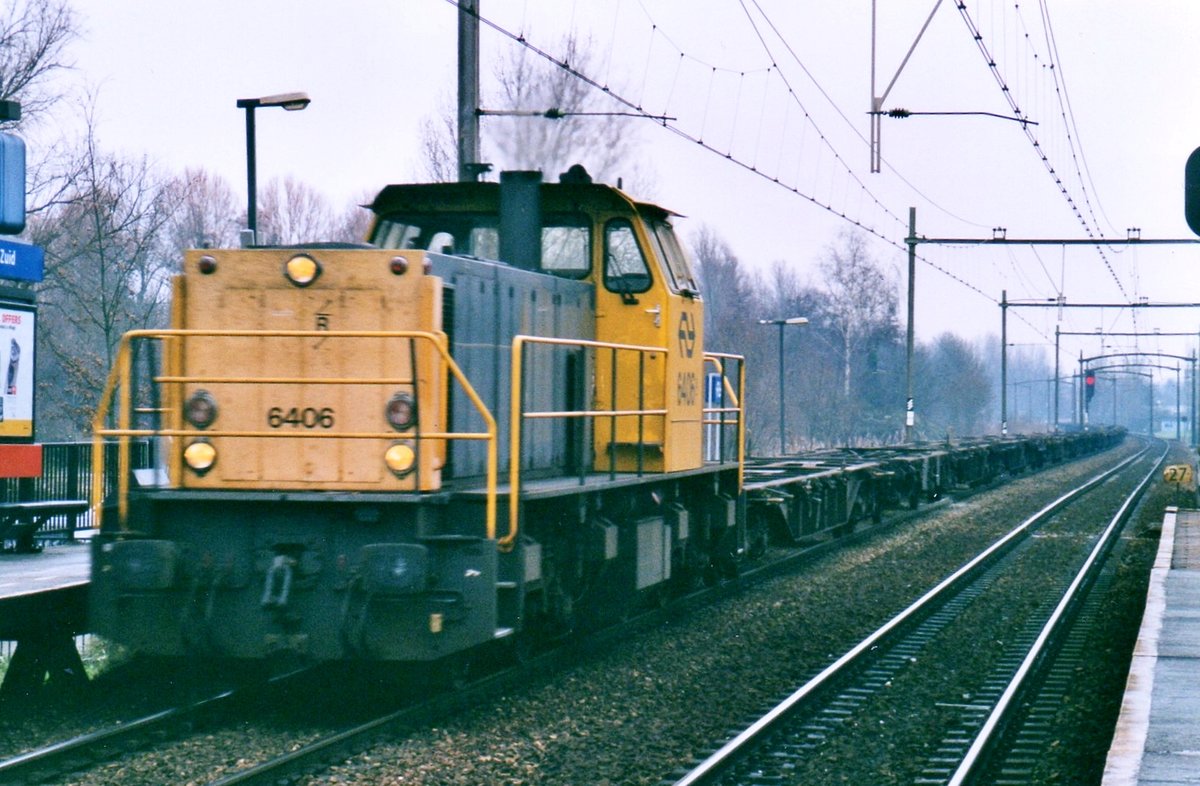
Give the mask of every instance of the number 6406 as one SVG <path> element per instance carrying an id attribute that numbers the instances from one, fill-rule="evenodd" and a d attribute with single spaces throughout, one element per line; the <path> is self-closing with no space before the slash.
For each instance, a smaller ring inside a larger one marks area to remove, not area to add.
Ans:
<path id="1" fill-rule="evenodd" d="M 267 417 L 268 425 L 272 428 L 279 428 L 287 426 L 297 428 L 301 427 L 310 429 L 315 428 L 331 428 L 334 424 L 334 410 L 328 407 L 320 408 L 307 407 L 302 409 L 295 407 L 286 409 L 279 407 L 273 407 L 268 410 Z"/>

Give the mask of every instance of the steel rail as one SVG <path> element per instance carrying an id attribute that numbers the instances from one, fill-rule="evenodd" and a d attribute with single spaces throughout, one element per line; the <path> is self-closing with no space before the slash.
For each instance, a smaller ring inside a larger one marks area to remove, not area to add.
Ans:
<path id="1" fill-rule="evenodd" d="M 1170 451 L 1165 448 L 1152 467 L 1114 515 L 1042 628 L 1036 640 L 977 734 L 962 761 L 946 786 L 961 786 L 975 773 L 1002 729 L 1003 723 L 1013 709 L 1015 701 L 1028 686 L 1038 664 L 1055 643 L 1058 634 L 1069 619 L 1069 613 L 1089 586 L 1104 556 L 1111 548 L 1132 508 L 1155 476 Z"/>
<path id="2" fill-rule="evenodd" d="M 739 733 L 676 782 L 673 786 L 693 786 L 714 782 L 729 767 L 772 731 L 800 705 L 875 649 L 897 630 L 931 608 L 998 555 L 1026 534 L 1029 529 L 1143 457 L 1149 451 L 1147 447 L 1057 498 L 1026 519 L 971 560 L 935 586 L 856 645 L 744 730 Z"/>
<path id="3" fill-rule="evenodd" d="M 440 694 L 417 704 L 391 711 L 357 726 L 315 740 L 297 749 L 210 782 L 207 786 L 246 786 L 250 784 L 274 784 L 303 772 L 324 768 L 330 761 L 348 758 L 370 746 L 372 740 L 388 733 L 394 734 L 432 717 L 438 717 L 491 693 L 519 687 L 532 674 L 543 675 L 575 665 L 580 652 L 593 652 L 610 644 L 626 640 L 632 630 L 658 627 L 668 619 L 708 603 L 732 596 L 755 584 L 792 572 L 807 561 L 878 533 L 882 528 L 875 526 L 865 531 L 791 551 L 784 556 L 746 571 L 738 580 L 693 592 L 664 609 L 655 609 L 630 619 L 627 623 L 595 631 L 582 639 L 539 655 L 521 665 L 476 680 L 459 692 Z M 920 511 L 900 510 L 889 516 L 883 526 L 888 527 L 926 515 L 952 499 L 949 494 L 938 502 L 923 507 Z"/>
<path id="4" fill-rule="evenodd" d="M 457 694 L 438 695 L 420 704 L 388 713 L 357 726 L 315 740 L 297 749 L 210 782 L 206 786 L 269 786 L 323 767 L 331 760 L 348 758 L 362 751 L 372 738 L 400 730 L 479 700 L 482 695 L 519 688 L 531 673 L 541 676 L 574 666 L 581 652 L 594 653 L 604 647 L 627 640 L 631 631 L 659 627 L 667 620 L 704 605 L 736 595 L 749 587 L 792 572 L 806 562 L 872 536 L 882 529 L 878 525 L 865 531 L 793 550 L 783 557 L 747 570 L 736 581 L 694 591 L 667 607 L 650 610 L 622 624 L 592 632 L 581 640 L 539 655 L 523 664 L 474 681 Z M 902 510 L 889 517 L 883 526 L 888 527 L 927 515 L 952 499 L 948 496 L 917 511 Z"/>
<path id="5" fill-rule="evenodd" d="M 620 624 L 594 631 L 582 639 L 543 653 L 524 663 L 474 681 L 457 693 L 440 694 L 418 704 L 390 712 L 356 726 L 315 740 L 297 749 L 209 782 L 205 786 L 272 786 L 303 773 L 322 768 L 331 760 L 349 758 L 364 750 L 373 738 L 411 727 L 432 717 L 439 717 L 458 707 L 476 705 L 488 694 L 519 688 L 533 674 L 544 676 L 576 665 L 581 653 L 594 653 L 605 647 L 627 640 L 631 631 L 658 627 L 667 620 L 697 607 L 733 596 L 748 587 L 791 572 L 805 562 L 855 542 L 880 530 L 876 528 L 795 550 L 787 555 L 743 573 L 737 581 L 697 590 L 681 598 L 669 607 L 649 610 Z M 926 514 L 941 506 L 935 502 L 918 512 L 902 511 L 895 516 L 896 524 Z"/>
<path id="6" fill-rule="evenodd" d="M 616 626 L 598 631 L 581 641 L 537 657 L 525 664 L 526 668 L 489 676 L 479 681 L 462 693 L 440 696 L 431 701 L 392 712 L 361 725 L 312 742 L 293 752 L 211 782 L 208 786 L 233 786 L 254 783 L 271 784 L 290 773 L 320 767 L 332 757 L 354 755 L 369 745 L 368 739 L 380 733 L 404 728 L 421 719 L 448 710 L 440 708 L 462 707 L 482 691 L 515 688 L 531 673 L 543 674 L 573 665 L 578 652 L 593 652 L 611 642 L 626 640 L 633 628 L 660 626 L 666 620 L 705 604 L 740 593 L 747 587 L 794 571 L 797 567 L 813 558 L 877 534 L 883 529 L 877 524 L 867 530 L 792 551 L 780 558 L 747 570 L 734 582 L 725 583 L 689 594 L 665 609 L 656 609 L 629 621 L 630 626 Z M 88 736 L 114 743 L 125 738 L 125 727 L 105 730 L 22 754 L 0 768 L 0 784 L 31 782 L 28 776 L 54 766 L 54 757 L 74 755 L 75 761 L 87 756 Z M 928 514 L 954 498 L 960 498 L 956 492 L 916 511 L 904 509 L 893 512 L 885 520 L 883 527 L 887 528 Z M 168 721 L 178 708 L 126 724 L 131 738 L 137 722 L 148 733 Z"/>
<path id="7" fill-rule="evenodd" d="M 87 733 L 28 751 L 0 761 L 0 784 L 21 784 L 38 782 L 68 769 L 78 760 L 94 758 L 92 752 L 104 746 L 119 745 L 130 748 L 133 741 L 158 732 L 169 724 L 183 722 L 196 717 L 202 713 L 226 708 L 254 691 L 280 684 L 310 671 L 306 668 L 271 677 L 265 684 L 230 688 L 183 706 L 173 707 L 96 731 Z"/>

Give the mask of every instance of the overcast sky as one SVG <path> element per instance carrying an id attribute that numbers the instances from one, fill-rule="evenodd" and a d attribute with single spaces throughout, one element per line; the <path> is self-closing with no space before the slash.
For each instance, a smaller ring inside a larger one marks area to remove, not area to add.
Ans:
<path id="1" fill-rule="evenodd" d="M 952 0 L 941 4 L 883 106 L 917 111 L 1013 113 L 995 74 L 1033 126 L 985 116 L 928 116 L 882 120 L 883 174 L 870 174 L 868 145 L 871 63 L 871 0 L 832 3 L 789 0 L 481 0 L 483 17 L 553 53 L 572 29 L 595 48 L 597 79 L 652 114 L 670 115 L 679 133 L 643 120 L 638 166 L 654 176 L 652 199 L 686 216 L 685 233 L 707 224 L 756 270 L 781 260 L 811 278 L 823 249 L 856 221 L 872 231 L 872 251 L 904 289 L 907 208 L 916 206 L 918 234 L 933 238 L 991 237 L 993 227 L 1005 227 L 1009 237 L 1088 237 L 1124 238 L 1127 227 L 1140 227 L 1142 238 L 1192 238 L 1181 213 L 1183 162 L 1200 141 L 1197 47 L 1200 5 L 1192 0 L 1070 0 L 967 2 L 967 20 Z M 245 193 L 244 115 L 233 106 L 238 98 L 304 89 L 313 99 L 304 113 L 258 112 L 259 181 L 290 174 L 327 194 L 337 205 L 419 173 L 417 137 L 420 122 L 439 113 L 454 93 L 456 9 L 444 0 L 208 0 L 204 2 L 76 0 L 85 36 L 72 48 L 77 76 L 95 89 L 101 143 L 174 169 L 203 165 Z M 1068 302 L 1198 302 L 1200 249 L 1188 246 L 1107 248 L 921 246 L 916 327 L 923 340 L 949 329 L 970 337 L 999 332 L 1001 291 L 1014 301 L 1065 296 Z M 937 0 L 882 1 L 877 50 L 877 94 L 890 82 Z M 1053 347 L 1057 311 L 1013 308 L 1009 313 L 1009 341 Z M 1063 331 L 1133 330 L 1130 310 L 1062 311 Z M 1193 309 L 1140 309 L 1136 325 L 1142 331 L 1197 331 L 1200 315 Z M 486 26 L 481 37 L 485 94 L 496 63 L 511 56 L 515 43 Z M 1141 348 L 1190 355 L 1196 340 L 1142 339 Z M 1064 359 L 1098 352 L 1099 339 L 1063 339 Z"/>

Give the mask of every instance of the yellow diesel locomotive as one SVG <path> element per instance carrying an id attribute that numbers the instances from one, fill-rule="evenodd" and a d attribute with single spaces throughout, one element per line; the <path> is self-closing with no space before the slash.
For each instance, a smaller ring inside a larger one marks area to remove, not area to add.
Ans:
<path id="1" fill-rule="evenodd" d="M 703 308 L 696 276 L 672 228 L 673 213 L 598 183 L 575 167 L 557 183 L 543 183 L 540 173 L 503 173 L 499 183 L 389 185 L 374 200 L 370 244 L 189 250 L 174 288 L 170 329 L 132 332 L 124 338 L 95 425 L 97 468 L 106 441 L 119 444 L 120 484 L 101 501 L 101 531 L 94 541 L 90 610 L 95 631 L 147 654 L 262 658 L 284 650 L 316 659 L 433 660 L 495 642 L 558 633 L 722 570 L 766 542 L 762 528 L 748 528 L 743 488 L 742 360 L 703 352 Z M 149 439 L 157 455 L 154 468 L 130 470 L 130 442 Z"/>

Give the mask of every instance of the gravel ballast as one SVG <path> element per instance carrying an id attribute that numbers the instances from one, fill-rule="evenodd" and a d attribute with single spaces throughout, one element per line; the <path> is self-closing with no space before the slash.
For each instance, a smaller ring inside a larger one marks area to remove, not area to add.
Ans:
<path id="1" fill-rule="evenodd" d="M 1075 479 L 1090 477 L 1128 447 L 1028 477 L 961 503 L 952 503 L 928 517 L 883 529 L 859 543 L 815 559 L 794 576 L 770 580 L 585 658 L 568 671 L 544 676 L 518 690 L 464 712 L 453 719 L 374 748 L 304 782 L 310 784 L 656 784 L 710 752 L 713 746 L 784 696 L 1021 519 L 1061 494 Z M 318 720 L 292 724 L 268 719 L 192 737 L 188 742 L 127 755 L 123 760 L 71 778 L 71 784 L 203 784 L 249 763 L 276 755 L 315 733 L 334 731 L 331 720 Z"/>
<path id="2" fill-rule="evenodd" d="M 308 783 L 314 784 L 654 784 L 711 750 L 712 745 L 778 700 L 1017 521 L 1059 495 L 1074 478 L 1089 477 L 1113 459 L 1108 455 L 1026 478 L 920 521 L 906 524 L 861 544 L 820 559 L 796 576 L 772 581 L 623 645 L 529 689 L 463 715 L 453 723 L 416 733 L 399 744 L 380 746 Z"/>

